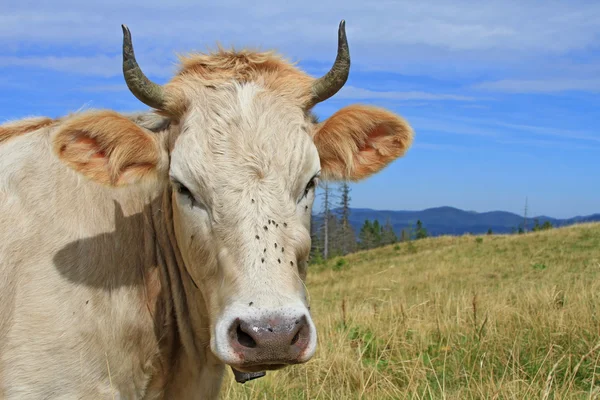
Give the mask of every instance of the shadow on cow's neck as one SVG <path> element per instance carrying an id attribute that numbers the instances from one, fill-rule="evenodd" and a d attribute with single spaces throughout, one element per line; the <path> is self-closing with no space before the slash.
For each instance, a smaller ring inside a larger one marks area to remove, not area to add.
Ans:
<path id="1" fill-rule="evenodd" d="M 205 308 L 200 291 L 190 282 L 184 266 L 177 262 L 181 259 L 176 244 L 172 239 L 172 220 L 169 197 L 170 189 L 168 189 L 143 207 L 142 211 L 126 216 L 120 203 L 114 200 L 114 231 L 76 240 L 63 247 L 54 257 L 54 265 L 64 278 L 79 285 L 84 285 L 93 290 L 97 288 L 97 295 L 90 298 L 90 305 L 96 300 L 106 302 L 105 292 L 115 293 L 121 289 L 128 289 L 133 293 L 137 293 L 136 301 L 129 306 L 136 307 L 145 304 L 148 310 L 147 318 L 152 318 L 155 336 L 160 346 L 161 358 L 160 362 L 165 374 L 175 373 L 181 354 L 185 353 L 187 361 L 203 359 L 198 365 L 204 365 L 211 352 L 207 347 L 209 341 Z"/>
<path id="2" fill-rule="evenodd" d="M 118 202 L 114 200 L 114 231 L 100 234 L 92 237 L 75 240 L 58 251 L 54 257 L 54 264 L 63 277 L 73 282 L 110 291 L 125 286 L 144 286 L 145 275 L 158 265 L 154 261 L 157 256 L 152 236 L 148 236 L 146 232 L 151 233 L 151 221 L 146 220 L 145 215 L 149 214 L 151 208 L 148 204 L 143 211 L 129 216 L 124 215 L 122 207 Z"/>

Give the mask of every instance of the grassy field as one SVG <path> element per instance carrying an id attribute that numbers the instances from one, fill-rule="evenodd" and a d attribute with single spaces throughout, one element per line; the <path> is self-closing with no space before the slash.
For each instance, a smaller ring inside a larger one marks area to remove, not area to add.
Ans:
<path id="1" fill-rule="evenodd" d="M 600 224 L 586 224 L 523 235 L 443 237 L 398 244 L 329 261 L 328 265 L 311 267 L 308 281 L 312 310 L 320 337 L 317 354 L 309 363 L 270 373 L 264 378 L 241 385 L 234 382 L 231 372 L 226 376 L 222 399 L 583 399 L 600 398 Z"/>

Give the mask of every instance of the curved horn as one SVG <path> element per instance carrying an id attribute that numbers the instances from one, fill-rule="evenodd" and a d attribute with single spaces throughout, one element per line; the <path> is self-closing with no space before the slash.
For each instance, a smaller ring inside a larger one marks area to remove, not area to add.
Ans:
<path id="1" fill-rule="evenodd" d="M 144 74 L 140 68 L 135 58 L 130 32 L 128 27 L 122 24 L 123 34 L 123 72 L 125 80 L 129 89 L 140 101 L 149 106 L 158 109 L 162 109 L 165 101 L 164 89 L 159 85 L 149 80 Z"/>
<path id="2" fill-rule="evenodd" d="M 342 20 L 339 25 L 338 34 L 338 46 L 337 55 L 333 66 L 325 75 L 314 82 L 312 88 L 313 95 L 311 105 L 314 105 L 329 98 L 338 92 L 346 82 L 349 74 L 350 64 L 350 57 L 348 44 L 345 29 L 345 20 Z"/>

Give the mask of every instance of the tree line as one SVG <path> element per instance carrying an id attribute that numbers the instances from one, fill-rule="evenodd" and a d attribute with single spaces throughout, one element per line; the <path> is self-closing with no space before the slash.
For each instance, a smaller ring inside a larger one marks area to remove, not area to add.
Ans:
<path id="1" fill-rule="evenodd" d="M 389 219 L 383 224 L 378 220 L 366 220 L 357 234 L 349 221 L 350 213 L 351 190 L 347 182 L 343 182 L 337 189 L 332 187 L 327 182 L 322 187 L 322 204 L 318 220 L 314 214 L 311 226 L 312 247 L 311 252 L 311 261 L 317 263 L 332 257 L 341 256 L 360 250 L 371 249 L 403 241 L 423 239 L 429 235 L 420 220 L 416 222 L 416 226 L 402 229 L 398 238 Z"/>
<path id="2" fill-rule="evenodd" d="M 350 212 L 351 190 L 348 182 L 343 182 L 336 188 L 327 183 L 323 184 L 319 195 L 323 200 L 317 218 L 313 213 L 311 227 L 312 246 L 311 251 L 311 263 L 317 263 L 338 256 L 343 256 L 356 251 L 371 249 L 396 243 L 422 239 L 428 237 L 429 233 L 420 220 L 416 221 L 415 226 L 410 226 L 401 230 L 399 238 L 394 230 L 389 217 L 383 224 L 377 219 L 365 220 L 358 233 L 356 232 L 350 223 Z M 530 231 L 539 231 L 554 228 L 548 220 L 541 225 L 538 220 L 534 218 L 534 224 Z M 521 234 L 525 233 L 523 225 L 513 228 L 512 234 Z M 491 228 L 487 232 L 488 236 L 494 233 Z"/>

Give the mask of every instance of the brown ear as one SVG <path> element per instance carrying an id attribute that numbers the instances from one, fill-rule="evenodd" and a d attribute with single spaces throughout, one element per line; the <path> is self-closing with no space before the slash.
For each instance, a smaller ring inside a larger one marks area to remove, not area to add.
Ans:
<path id="1" fill-rule="evenodd" d="M 164 161 L 158 141 L 153 135 L 126 118 L 113 111 L 100 111 L 82 114 L 67 120 L 59 129 L 54 139 L 54 149 L 61 160 L 69 166 L 85 176 L 99 183 L 115 186 L 121 186 L 136 183 L 143 179 L 155 177 Z"/>
<path id="2" fill-rule="evenodd" d="M 412 143 L 414 132 L 406 121 L 392 112 L 376 107 L 357 105 L 351 105 L 340 110 L 318 126 L 314 141 L 320 155 L 321 167 L 321 176 L 326 180 L 339 180 L 358 181 L 378 172 L 405 153 Z"/>

